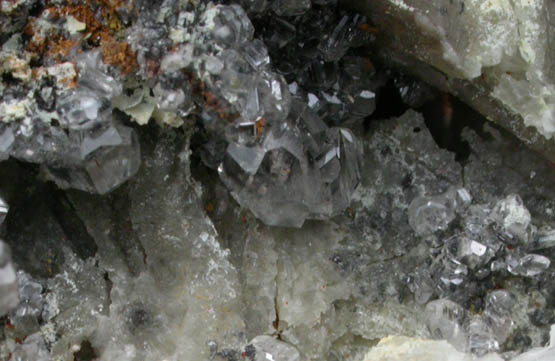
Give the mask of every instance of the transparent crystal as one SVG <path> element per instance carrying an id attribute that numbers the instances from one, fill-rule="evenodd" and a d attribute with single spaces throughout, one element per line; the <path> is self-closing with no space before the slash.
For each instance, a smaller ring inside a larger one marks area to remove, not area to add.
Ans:
<path id="1" fill-rule="evenodd" d="M 98 124 L 106 121 L 106 115 L 102 114 L 105 109 L 105 104 L 102 98 L 95 93 L 87 89 L 79 89 L 58 100 L 58 111 L 60 115 L 60 123 L 64 128 L 75 129 L 90 129 Z"/>
<path id="2" fill-rule="evenodd" d="M 268 51 L 263 41 L 259 39 L 255 39 L 245 44 L 243 49 L 245 58 L 249 63 L 255 70 L 259 70 L 267 66 L 270 62 L 270 58 L 268 54 Z"/>
<path id="3" fill-rule="evenodd" d="M 308 11 L 311 7 L 311 0 L 275 0 L 272 5 L 272 8 L 275 13 L 280 16 L 291 16 L 300 15 Z"/>
<path id="4" fill-rule="evenodd" d="M 0 123 L 0 161 L 8 158 L 10 149 L 15 139 L 11 125 L 5 124 Z"/>
<path id="5" fill-rule="evenodd" d="M 282 49 L 295 38 L 296 33 L 296 29 L 294 25 L 286 20 L 281 18 L 273 17 L 269 20 L 269 24 L 267 32 L 265 34 L 264 41 L 267 46 L 273 48 Z"/>
<path id="6" fill-rule="evenodd" d="M 294 112 L 293 118 L 282 122 L 271 123 L 260 130 L 251 123 L 245 123 L 245 134 L 234 132 L 234 138 L 229 137 L 230 144 L 224 161 L 219 168 L 220 177 L 240 204 L 248 208 L 266 224 L 297 227 L 301 226 L 307 218 L 315 219 L 326 218 L 339 213 L 349 204 L 351 195 L 360 180 L 360 145 L 351 131 L 341 128 L 328 128 L 304 106 L 300 106 L 300 114 Z"/>
<path id="7" fill-rule="evenodd" d="M 43 286 L 31 278 L 32 277 L 23 271 L 17 271 L 17 279 L 20 301 L 17 307 L 10 314 L 10 319 L 17 328 L 18 332 L 29 334 L 36 332 L 40 329 L 39 318 L 43 316 L 43 313 L 45 301 L 42 294 L 43 290 Z"/>
<path id="8" fill-rule="evenodd" d="M 288 86 L 283 77 L 277 74 L 269 72 L 263 72 L 258 79 L 257 86 L 261 104 L 264 110 L 264 116 L 267 121 L 276 121 L 285 119 L 289 114 L 291 99 Z"/>
<path id="9" fill-rule="evenodd" d="M 458 351 L 465 351 L 468 343 L 468 337 L 464 325 L 466 318 L 466 311 L 458 304 L 452 301 L 445 299 L 440 299 L 429 302 L 426 306 L 425 312 L 426 322 L 429 330 L 436 339 L 445 339 L 455 347 Z"/>
<path id="10" fill-rule="evenodd" d="M 61 166 L 54 164 L 43 164 L 43 171 L 62 188 L 73 188 L 101 194 L 107 193 L 121 184 L 131 177 L 137 172 L 140 165 L 140 148 L 136 132 L 131 128 L 114 123 L 92 131 L 70 133 L 70 141 L 79 147 L 75 152 L 77 157 L 72 163 Z"/>
<path id="11" fill-rule="evenodd" d="M 471 318 L 471 319 L 467 326 L 469 337 L 469 350 L 473 353 L 481 356 L 487 353 L 494 352 L 499 350 L 499 343 L 493 335 L 491 330 L 484 320 L 480 316 L 476 315 Z"/>
<path id="12" fill-rule="evenodd" d="M 468 275 L 468 268 L 456 259 L 445 253 L 437 257 L 432 265 L 434 272 L 434 276 L 439 280 L 438 285 L 441 289 L 445 289 L 447 290 L 453 287 L 459 286 L 464 283 Z"/>
<path id="13" fill-rule="evenodd" d="M 0 227 L 4 221 L 9 210 L 9 206 L 5 200 L 0 196 Z"/>
<path id="14" fill-rule="evenodd" d="M 514 311 L 516 300 L 512 294 L 505 290 L 495 290 L 488 293 L 485 298 L 485 305 L 484 316 L 496 339 L 500 343 L 504 342 L 512 330 L 514 323 L 511 316 Z"/>
<path id="15" fill-rule="evenodd" d="M 530 213 L 523 203 L 522 199 L 517 195 L 510 195 L 497 203 L 492 212 L 492 216 L 500 225 L 504 230 L 512 236 L 524 241 L 528 241 L 528 234 L 531 217 Z"/>
<path id="16" fill-rule="evenodd" d="M 509 255 L 505 261 L 507 265 L 507 270 L 514 275 L 518 275 L 528 277 L 532 277 L 536 276 L 540 274 L 549 268 L 551 262 L 550 259 L 544 256 L 535 254 L 528 254 L 521 257 L 516 257 Z"/>
<path id="17" fill-rule="evenodd" d="M 419 268 L 410 281 L 409 286 L 410 291 L 414 294 L 415 300 L 417 303 L 422 305 L 427 303 L 435 293 L 435 286 L 429 271 L 424 268 Z"/>
<path id="18" fill-rule="evenodd" d="M 455 248 L 454 254 L 457 259 L 466 265 L 471 269 L 474 270 L 487 264 L 495 255 L 495 251 L 484 242 L 473 237 L 470 237 L 466 234 L 461 234 L 450 241 L 449 245 Z"/>
<path id="19" fill-rule="evenodd" d="M 278 340 L 270 336 L 262 335 L 254 338 L 250 343 L 255 349 L 255 356 L 254 361 L 300 361 L 300 356 L 299 351 L 293 346 Z"/>
<path id="20" fill-rule="evenodd" d="M 218 6 L 218 13 L 215 18 L 215 25 L 212 33 L 215 39 L 229 45 L 239 45 L 251 40 L 254 34 L 254 28 L 249 18 L 241 6 L 235 4 L 228 6 Z"/>
<path id="21" fill-rule="evenodd" d="M 13 264 L 12 263 L 10 247 L 0 239 L 0 316 L 2 316 L 17 306 L 19 301 L 18 289 L 16 275 Z"/>
<path id="22" fill-rule="evenodd" d="M 417 235 L 429 235 L 442 230 L 446 230 L 448 226 L 455 218 L 455 211 L 451 205 L 452 201 L 440 195 L 441 196 L 421 197 L 416 198 L 409 204 L 409 223 Z"/>
<path id="23" fill-rule="evenodd" d="M 107 68 L 103 63 L 101 57 L 101 53 L 98 49 L 82 53 L 77 60 L 77 65 L 79 69 L 79 88 L 83 87 L 92 91 L 93 92 L 98 94 L 98 96 L 106 99 L 110 99 L 118 95 L 122 92 L 122 86 L 120 82 L 108 74 Z"/>

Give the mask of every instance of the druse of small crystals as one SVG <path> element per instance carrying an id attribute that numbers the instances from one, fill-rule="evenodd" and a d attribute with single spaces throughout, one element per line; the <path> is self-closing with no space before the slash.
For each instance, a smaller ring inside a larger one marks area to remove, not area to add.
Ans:
<path id="1" fill-rule="evenodd" d="M 436 119 L 422 116 L 439 102 L 441 122 L 451 123 L 454 110 L 448 95 L 369 60 L 382 51 L 375 39 L 382 31 L 360 14 L 343 9 L 336 0 L 149 1 L 11 0 L 0 2 L 0 361 L 161 361 L 215 361 L 468 360 L 553 361 L 555 342 L 555 170 L 554 165 L 486 122 L 451 136 L 467 148 L 457 154 L 439 147 Z M 458 65 L 464 73 L 492 64 L 489 58 L 477 65 L 439 56 L 433 61 Z M 397 98 L 399 110 L 376 112 L 378 96 Z M 389 0 L 396 8 L 412 13 L 407 1 Z M 513 2 L 493 1 L 486 13 Z M 530 55 L 531 44 L 520 43 L 521 55 Z M 506 63 L 507 71 L 523 64 Z M 468 8 L 477 13 L 477 1 Z M 541 101 L 553 103 L 547 94 Z"/>

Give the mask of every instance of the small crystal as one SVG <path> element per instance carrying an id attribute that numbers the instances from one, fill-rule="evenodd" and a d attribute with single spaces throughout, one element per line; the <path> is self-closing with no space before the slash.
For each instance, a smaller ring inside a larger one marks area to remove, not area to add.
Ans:
<path id="1" fill-rule="evenodd" d="M 40 329 L 39 318 L 43 316 L 42 314 L 45 302 L 42 295 L 43 287 L 32 279 L 28 274 L 23 271 L 17 271 L 17 279 L 20 301 L 16 309 L 11 312 L 10 319 L 20 332 L 30 334 L 39 330 Z"/>
<path id="2" fill-rule="evenodd" d="M 234 4 L 229 6 L 218 6 L 218 13 L 215 19 L 216 26 L 214 27 L 213 34 L 216 39 L 230 45 L 240 45 L 252 39 L 254 34 L 254 28 L 250 20 L 244 10 L 238 5 Z"/>
<path id="3" fill-rule="evenodd" d="M 255 39 L 250 42 L 246 43 L 244 47 L 244 55 L 246 59 L 252 67 L 256 70 L 262 69 L 270 63 L 270 58 L 268 54 L 268 50 L 264 44 L 264 42 L 258 39 Z"/>
<path id="4" fill-rule="evenodd" d="M 9 155 L 9 151 L 15 139 L 11 125 L 0 124 L 0 161 L 7 159 Z"/>
<path id="5" fill-rule="evenodd" d="M 434 197 L 419 197 L 414 199 L 409 206 L 409 223 L 415 232 L 419 235 L 425 235 L 432 234 L 438 231 L 446 230 L 448 226 L 455 217 L 455 211 L 446 203 L 444 198 L 440 196 Z"/>
<path id="6" fill-rule="evenodd" d="M 420 267 L 412 278 L 408 288 L 414 293 L 415 300 L 417 303 L 422 305 L 427 303 L 431 298 L 434 294 L 434 282 L 428 270 Z"/>
<path id="7" fill-rule="evenodd" d="M 4 316 L 8 312 L 17 306 L 19 302 L 18 288 L 15 270 L 11 258 L 11 252 L 9 246 L 0 239 L 0 316 Z"/>
<path id="8" fill-rule="evenodd" d="M 531 221 L 531 217 L 530 213 L 523 203 L 521 198 L 517 195 L 511 195 L 498 202 L 492 212 L 492 217 L 497 220 L 506 232 L 513 236 L 525 241 L 527 240 L 528 228 Z"/>
<path id="9" fill-rule="evenodd" d="M 273 3 L 272 8 L 275 13 L 280 16 L 291 16 L 300 15 L 308 11 L 311 7 L 311 0 L 275 0 Z"/>
<path id="10" fill-rule="evenodd" d="M 174 90 L 164 89 L 161 83 L 159 83 L 154 87 L 153 91 L 158 107 L 162 110 L 170 110 L 175 111 L 185 102 L 186 96 L 183 90 L 179 88 Z"/>
<path id="11" fill-rule="evenodd" d="M 91 90 L 96 93 L 101 97 L 106 99 L 110 99 L 118 95 L 122 92 L 122 85 L 114 78 L 108 74 L 101 58 L 101 53 L 98 49 L 92 51 L 84 52 L 77 58 L 77 65 L 79 69 L 79 86 Z"/>
<path id="12" fill-rule="evenodd" d="M 9 207 L 6 201 L 0 196 L 0 224 L 1 226 L 5 219 L 9 209 Z"/>
<path id="13" fill-rule="evenodd" d="M 284 342 L 277 340 L 270 336 L 262 335 L 254 338 L 250 343 L 255 349 L 255 356 L 254 361 L 300 361 L 300 353 L 296 348 Z"/>
<path id="14" fill-rule="evenodd" d="M 270 19 L 268 29 L 265 35 L 264 40 L 265 44 L 270 48 L 275 48 L 279 49 L 283 48 L 295 38 L 296 33 L 296 29 L 294 25 L 287 21 L 280 18 L 274 17 Z"/>
<path id="15" fill-rule="evenodd" d="M 469 237 L 465 234 L 457 237 L 453 240 L 453 243 L 456 248 L 455 257 L 470 268 L 474 270 L 486 264 L 492 259 L 495 254 L 495 252 L 485 244 L 479 241 Z"/>
<path id="16" fill-rule="evenodd" d="M 455 347 L 458 351 L 465 351 L 468 341 L 466 333 L 463 326 L 466 318 L 465 310 L 461 306 L 456 303 L 446 299 L 440 299 L 431 302 L 426 305 L 425 313 L 427 326 L 434 337 L 438 339 L 445 339 Z"/>
<path id="17" fill-rule="evenodd" d="M 85 89 L 81 89 L 74 92 L 65 97 L 59 99 L 58 104 L 59 102 L 60 123 L 64 128 L 75 129 L 90 129 L 100 123 L 105 121 L 104 117 L 100 114 L 103 107 L 103 100 L 96 95 L 95 93 Z"/>
<path id="18" fill-rule="evenodd" d="M 533 277 L 543 272 L 549 268 L 551 262 L 550 259 L 544 256 L 535 254 L 528 254 L 518 259 L 514 257 L 510 257 L 506 260 L 507 264 L 507 268 L 510 273 L 527 277 Z"/>
<path id="19" fill-rule="evenodd" d="M 267 121 L 273 121 L 285 119 L 289 113 L 290 108 L 291 98 L 287 84 L 283 78 L 283 77 L 274 73 L 267 72 L 263 72 L 258 80 L 257 85 L 261 103 L 264 109 L 264 116 Z"/>
<path id="20" fill-rule="evenodd" d="M 172 53 L 167 54 L 161 61 L 160 66 L 161 70 L 168 73 L 183 69 L 189 66 L 193 60 L 193 56 L 194 46 L 191 44 L 187 44 L 182 46 Z"/>
<path id="21" fill-rule="evenodd" d="M 514 311 L 516 302 L 515 297 L 505 290 L 495 290 L 488 293 L 485 299 L 485 305 L 484 316 L 493 332 L 497 341 L 501 343 L 505 341 L 512 329 L 514 322 L 511 317 L 511 315 Z"/>
<path id="22" fill-rule="evenodd" d="M 499 342 L 493 337 L 492 332 L 488 326 L 485 322 L 480 316 L 476 315 L 471 320 L 468 325 L 469 343 L 469 350 L 473 353 L 479 356 L 492 352 L 499 351 Z"/>

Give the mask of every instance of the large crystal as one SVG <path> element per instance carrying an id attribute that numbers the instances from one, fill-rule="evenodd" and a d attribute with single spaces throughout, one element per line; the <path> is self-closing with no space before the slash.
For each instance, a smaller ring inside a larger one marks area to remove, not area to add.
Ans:
<path id="1" fill-rule="evenodd" d="M 2 316 L 18 305 L 19 299 L 16 275 L 13 264 L 12 264 L 10 248 L 7 244 L 0 240 L 0 316 Z"/>
<path id="2" fill-rule="evenodd" d="M 70 142 L 79 147 L 74 150 L 76 154 L 72 155 L 77 159 L 74 163 L 61 166 L 54 164 L 47 164 L 43 168 L 48 176 L 63 188 L 74 188 L 102 194 L 110 191 L 124 182 L 136 173 L 140 165 L 140 148 L 136 133 L 132 128 L 113 123 L 97 129 L 93 132 L 76 132 L 70 133 Z"/>
<path id="3" fill-rule="evenodd" d="M 360 147 L 356 138 L 350 130 L 339 128 L 328 128 L 307 109 L 301 106 L 301 112 L 295 118 L 279 123 L 270 124 L 259 136 L 251 125 L 251 138 L 254 144 L 229 144 L 228 154 L 219 168 L 220 177 L 240 204 L 247 207 L 266 224 L 286 226 L 300 227 L 307 218 L 326 218 L 337 214 L 348 206 L 351 195 L 359 181 Z"/>

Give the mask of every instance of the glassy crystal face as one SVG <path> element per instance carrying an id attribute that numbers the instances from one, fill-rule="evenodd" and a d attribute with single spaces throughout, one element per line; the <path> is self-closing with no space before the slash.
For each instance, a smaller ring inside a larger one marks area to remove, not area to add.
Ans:
<path id="1" fill-rule="evenodd" d="M 5 200 L 0 196 L 0 224 L 1 226 L 4 221 L 9 209 L 9 207 Z"/>
<path id="2" fill-rule="evenodd" d="M 467 337 L 465 329 L 465 322 L 467 317 L 466 312 L 460 305 L 452 301 L 445 299 L 433 300 L 427 304 L 425 309 L 427 325 L 434 338 L 448 340 L 458 351 L 465 351 L 467 347 Z"/>
<path id="3" fill-rule="evenodd" d="M 218 171 L 222 180 L 230 190 L 235 199 L 243 206 L 248 208 L 266 224 L 284 226 L 300 227 L 306 219 L 323 219 L 336 215 L 349 205 L 350 197 L 360 180 L 360 156 L 361 148 L 356 138 L 350 130 L 343 128 L 329 128 L 303 104 L 297 104 L 301 109 L 296 118 L 270 124 L 261 131 L 255 123 L 234 125 L 233 142 L 229 143 L 226 156 Z"/>
<path id="4" fill-rule="evenodd" d="M 141 161 L 139 144 L 136 132 L 131 128 L 120 125 L 115 122 L 89 132 L 76 132 L 70 133 L 69 140 L 75 161 L 60 167 L 55 164 L 43 166 L 43 169 L 49 178 L 53 180 L 62 188 L 73 188 L 101 194 L 109 192 L 131 177 L 138 171 Z"/>
<path id="5" fill-rule="evenodd" d="M 468 205 L 472 199 L 470 195 L 466 189 L 462 188 L 460 189 L 451 189 L 447 192 L 441 195 L 415 198 L 411 203 L 409 207 L 409 223 L 416 233 L 420 235 L 428 235 L 439 231 L 446 230 L 449 225 L 455 218 L 455 212 L 458 207 Z"/>
<path id="6" fill-rule="evenodd" d="M 1 240 L 0 241 L 0 315 L 2 316 L 17 306 L 19 302 L 19 297 L 16 276 L 15 270 L 12 262 L 10 249 L 8 245 Z"/>

